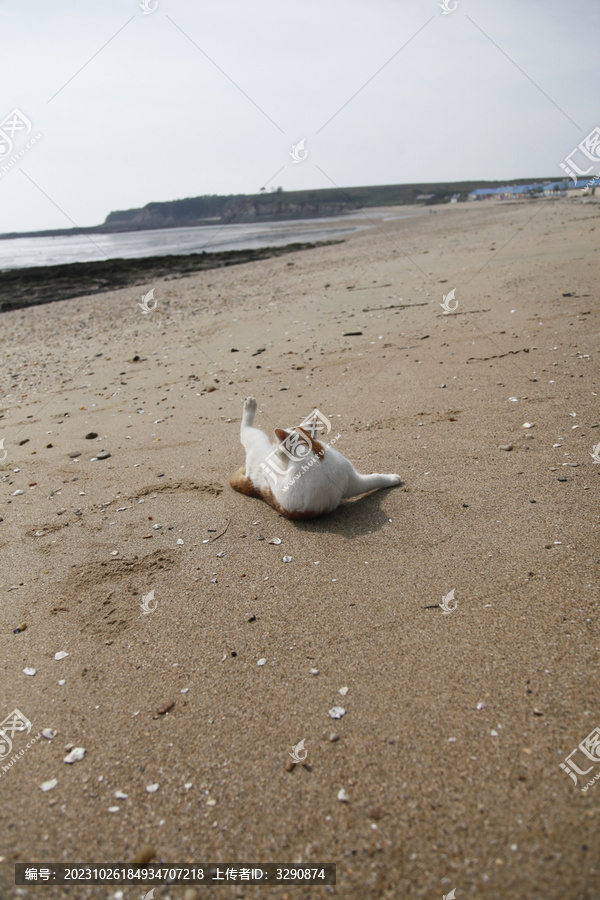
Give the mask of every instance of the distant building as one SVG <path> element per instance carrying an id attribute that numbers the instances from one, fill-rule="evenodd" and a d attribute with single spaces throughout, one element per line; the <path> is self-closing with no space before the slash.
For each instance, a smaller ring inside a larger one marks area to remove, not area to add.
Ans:
<path id="1" fill-rule="evenodd" d="M 588 195 L 593 192 L 594 187 L 584 180 L 579 180 L 575 183 L 571 182 L 555 182 L 537 183 L 522 185 L 510 185 L 493 188 L 481 188 L 471 191 L 466 198 L 470 201 L 495 199 L 500 200 L 528 199 L 538 197 L 552 198 L 581 196 L 583 187 L 589 186 Z"/>

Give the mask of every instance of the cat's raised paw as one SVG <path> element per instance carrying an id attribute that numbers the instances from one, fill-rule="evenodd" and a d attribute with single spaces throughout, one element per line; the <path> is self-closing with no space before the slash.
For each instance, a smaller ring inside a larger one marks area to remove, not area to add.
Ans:
<path id="1" fill-rule="evenodd" d="M 244 402 L 244 409 L 250 411 L 255 412 L 257 408 L 257 399 L 252 396 L 248 396 Z"/>

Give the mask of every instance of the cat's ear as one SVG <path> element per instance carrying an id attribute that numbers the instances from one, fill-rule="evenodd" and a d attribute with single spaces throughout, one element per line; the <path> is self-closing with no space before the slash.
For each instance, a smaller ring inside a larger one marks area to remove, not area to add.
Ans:
<path id="1" fill-rule="evenodd" d="M 289 433 L 286 431 L 282 429 L 276 428 L 275 430 L 275 434 L 279 441 L 284 442 L 287 438 Z"/>

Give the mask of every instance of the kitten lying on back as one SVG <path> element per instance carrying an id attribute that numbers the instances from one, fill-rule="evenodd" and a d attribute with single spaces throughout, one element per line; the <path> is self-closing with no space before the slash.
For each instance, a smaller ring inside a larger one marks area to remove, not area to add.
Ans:
<path id="1" fill-rule="evenodd" d="M 246 452 L 246 465 L 235 472 L 230 481 L 231 487 L 242 493 L 263 499 L 281 514 L 291 519 L 307 519 L 328 513 L 337 508 L 341 500 L 369 491 L 402 484 L 398 474 L 358 474 L 350 462 L 335 449 L 313 437 L 316 425 L 309 422 L 290 430 L 275 429 L 278 442 L 274 447 L 266 434 L 253 426 L 257 403 L 255 397 L 247 397 L 244 403 L 240 436 Z"/>

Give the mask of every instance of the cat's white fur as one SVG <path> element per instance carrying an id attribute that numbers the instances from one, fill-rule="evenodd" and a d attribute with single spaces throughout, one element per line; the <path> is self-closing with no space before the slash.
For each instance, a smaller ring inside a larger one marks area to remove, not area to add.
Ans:
<path id="1" fill-rule="evenodd" d="M 298 433 L 298 441 L 307 445 L 303 459 L 292 459 L 281 449 L 281 443 L 291 432 L 276 428 L 277 443 L 273 445 L 267 435 L 253 425 L 257 402 L 254 397 L 247 397 L 244 403 L 240 434 L 241 442 L 246 452 L 246 464 L 236 472 L 230 481 L 230 485 L 240 492 L 263 499 L 286 517 L 294 519 L 307 519 L 328 513 L 337 508 L 342 499 L 352 497 L 368 491 L 395 486 L 402 483 L 399 474 L 359 474 L 348 460 L 334 448 L 310 436 L 300 427 L 290 430 Z"/>

